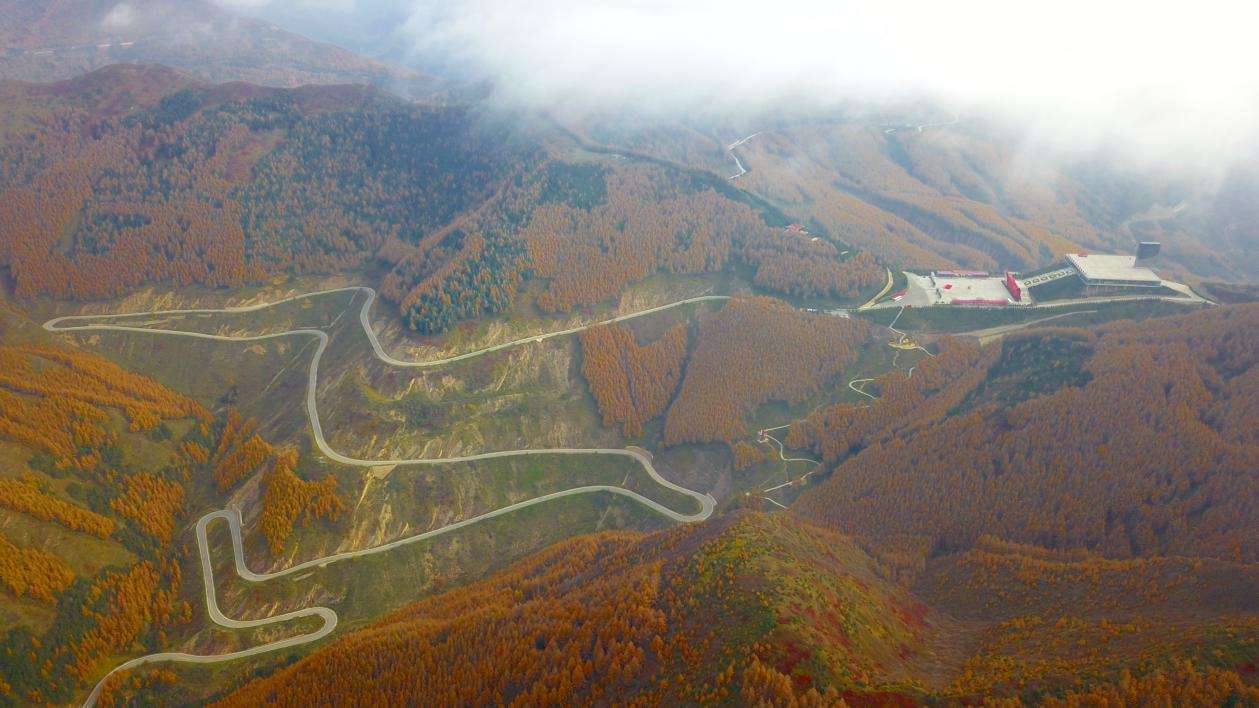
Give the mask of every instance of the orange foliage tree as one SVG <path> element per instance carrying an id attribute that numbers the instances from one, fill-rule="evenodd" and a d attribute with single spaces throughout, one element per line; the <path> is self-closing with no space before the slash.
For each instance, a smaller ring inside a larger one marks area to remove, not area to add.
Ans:
<path id="1" fill-rule="evenodd" d="M 274 554 L 282 551 L 296 523 L 316 518 L 335 520 L 345 509 L 344 501 L 337 495 L 337 481 L 331 474 L 317 482 L 303 480 L 295 474 L 298 458 L 296 451 L 289 451 L 278 455 L 264 481 L 266 488 L 263 498 L 263 510 L 258 525 Z"/>
<path id="2" fill-rule="evenodd" d="M 50 603 L 55 600 L 55 594 L 68 586 L 75 576 L 70 568 L 58 558 L 38 549 L 18 547 L 0 535 L 0 583 L 16 596 L 28 595 L 34 598 Z"/>
<path id="3" fill-rule="evenodd" d="M 922 534 L 944 549 L 966 548 L 984 533 L 1051 548 L 1085 547 L 1112 556 L 1183 554 L 1252 561 L 1259 557 L 1254 538 L 1259 510 L 1259 446 L 1254 416 L 1255 364 L 1259 354 L 1259 303 L 1142 322 L 1109 324 L 1098 335 L 1075 331 L 1050 331 L 1007 338 L 1000 347 L 975 355 L 957 350 L 952 371 L 919 367 L 911 381 L 887 381 L 869 409 L 838 408 L 808 420 L 794 441 L 815 444 L 830 460 L 843 459 L 828 480 L 806 493 L 797 504 L 804 514 L 841 530 L 878 537 Z"/>
<path id="4" fill-rule="evenodd" d="M 218 442 L 210 461 L 214 477 L 221 491 L 226 491 L 257 470 L 275 454 L 275 449 L 256 432 L 257 425 L 254 420 L 245 418 L 233 407 L 228 412 L 219 435 Z M 199 455 L 194 449 L 192 455 Z"/>
<path id="5" fill-rule="evenodd" d="M 125 491 L 110 501 L 110 508 L 121 515 L 134 521 L 141 530 L 152 536 L 164 545 L 170 542 L 178 516 L 184 507 L 185 489 L 180 483 L 149 473 L 142 472 L 126 476 L 125 481 Z"/>
<path id="6" fill-rule="evenodd" d="M 699 336 L 679 392 L 666 417 L 664 435 L 666 443 L 723 441 L 730 443 L 745 434 L 745 417 L 760 405 L 771 400 L 799 402 L 836 375 L 856 356 L 858 346 L 872 335 L 870 327 L 861 321 L 801 312 L 781 301 L 764 297 L 738 297 L 728 302 L 721 310 L 700 323 Z"/>
<path id="7" fill-rule="evenodd" d="M 97 460 L 93 453 L 82 450 L 100 447 L 110 437 L 103 424 L 108 418 L 105 408 L 117 408 L 126 413 L 133 431 L 148 430 L 162 420 L 192 417 L 206 419 L 210 415 L 200 405 L 150 379 L 128 371 L 97 355 L 51 346 L 4 346 L 0 351 L 0 433 L 53 455 L 59 466 L 89 469 Z"/>
<path id="8" fill-rule="evenodd" d="M 613 324 L 583 330 L 580 336 L 582 351 L 582 371 L 602 414 L 605 426 L 620 422 L 626 435 L 642 435 L 642 424 L 663 412 L 679 383 L 687 344 L 687 327 L 683 324 L 676 325 L 654 342 L 640 347 L 629 329 Z"/>
<path id="9" fill-rule="evenodd" d="M 14 510 L 48 521 L 53 521 L 75 531 L 81 531 L 106 539 L 115 530 L 115 522 L 110 518 L 44 492 L 31 483 L 11 478 L 0 478 L 0 504 Z"/>

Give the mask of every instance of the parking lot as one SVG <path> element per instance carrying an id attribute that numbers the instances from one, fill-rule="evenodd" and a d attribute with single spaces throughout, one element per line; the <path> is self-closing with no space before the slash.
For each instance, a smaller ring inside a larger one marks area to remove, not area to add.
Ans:
<path id="1" fill-rule="evenodd" d="M 982 277 L 964 277 L 925 275 L 918 275 L 907 273 L 907 293 L 900 304 L 917 307 L 935 305 L 972 305 L 979 306 L 1024 305 L 1029 303 L 1014 300 L 1004 283 L 1002 278 L 994 276 Z"/>

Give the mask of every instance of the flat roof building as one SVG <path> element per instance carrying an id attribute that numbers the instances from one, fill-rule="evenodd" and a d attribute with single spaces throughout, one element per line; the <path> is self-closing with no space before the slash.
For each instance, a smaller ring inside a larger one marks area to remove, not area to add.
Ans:
<path id="1" fill-rule="evenodd" d="M 1162 284 L 1162 279 L 1149 268 L 1136 265 L 1136 257 L 1131 255 L 1077 254 L 1067 254 L 1068 260 L 1086 284 L 1096 286 L 1125 286 L 1156 287 Z"/>

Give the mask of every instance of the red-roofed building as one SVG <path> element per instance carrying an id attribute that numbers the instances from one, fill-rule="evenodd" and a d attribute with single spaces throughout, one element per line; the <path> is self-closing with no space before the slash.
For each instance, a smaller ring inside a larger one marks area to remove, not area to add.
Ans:
<path id="1" fill-rule="evenodd" d="M 1012 272 L 1006 271 L 1004 282 L 1006 288 L 1010 293 L 1011 297 L 1017 302 L 1021 301 L 1022 297 L 1022 289 L 1015 278 Z"/>

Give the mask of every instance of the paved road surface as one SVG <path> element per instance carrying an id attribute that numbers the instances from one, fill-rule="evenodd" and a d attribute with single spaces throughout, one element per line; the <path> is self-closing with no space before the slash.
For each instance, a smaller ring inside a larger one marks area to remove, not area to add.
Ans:
<path id="1" fill-rule="evenodd" d="M 747 173 L 748 171 L 743 164 L 735 152 L 735 149 L 753 138 L 761 134 L 759 131 L 739 139 L 727 146 L 727 152 L 733 160 L 738 171 L 727 179 L 733 180 L 738 178 Z"/>
<path id="2" fill-rule="evenodd" d="M 238 509 L 226 509 L 205 514 L 196 524 L 208 616 L 217 624 L 234 629 L 252 628 L 308 617 L 321 617 L 324 623 L 318 630 L 243 650 L 219 655 L 197 655 L 180 652 L 162 652 L 135 658 L 113 669 L 96 684 L 84 705 L 94 705 L 108 676 L 146 663 L 165 662 L 215 663 L 306 644 L 327 636 L 337 625 L 337 614 L 329 608 L 311 607 L 257 620 L 234 620 L 223 615 L 217 606 L 206 526 L 217 518 L 227 521 L 231 533 L 236 573 L 250 582 L 261 582 L 361 556 L 385 552 L 530 506 L 573 495 L 592 493 L 610 493 L 627 497 L 679 523 L 708 519 L 716 505 L 713 496 L 674 484 L 658 473 L 648 453 L 636 448 L 550 448 L 505 450 L 456 457 L 391 460 L 351 458 L 332 449 L 325 440 L 317 409 L 318 366 L 330 340 L 328 334 L 320 329 L 303 328 L 258 335 L 234 336 L 101 322 L 139 317 L 253 312 L 284 303 L 338 293 L 367 294 L 359 313 L 360 324 L 377 358 L 394 366 L 414 368 L 434 367 L 545 339 L 571 334 L 597 325 L 618 322 L 691 303 L 729 299 L 714 295 L 691 298 L 581 326 L 520 339 L 458 355 L 427 361 L 401 361 L 384 351 L 370 323 L 370 309 L 377 295 L 372 288 L 356 286 L 297 295 L 272 302 L 240 307 L 173 310 L 58 317 L 43 324 L 51 332 L 116 331 L 196 338 L 220 341 L 249 342 L 285 337 L 313 337 L 319 341 L 309 367 L 305 404 L 313 440 L 321 452 L 330 459 L 348 465 L 367 468 L 382 465 L 435 465 L 528 455 L 613 455 L 634 458 L 657 484 L 697 500 L 700 508 L 694 513 L 681 513 L 631 490 L 611 485 L 588 485 L 542 495 L 435 529 L 371 548 L 335 554 L 301 563 L 273 573 L 258 574 L 249 569 L 244 558 Z"/>
<path id="3" fill-rule="evenodd" d="M 885 268 L 886 272 L 886 283 L 883 289 L 876 294 L 868 301 L 856 309 L 861 310 L 868 309 L 874 307 L 878 300 L 884 296 L 887 292 L 891 290 L 894 281 L 892 272 L 889 268 Z"/>
<path id="4" fill-rule="evenodd" d="M 1005 325 L 959 333 L 955 336 L 972 336 L 978 338 L 981 344 L 985 344 L 993 339 L 998 338 L 1010 332 L 1016 331 L 1033 325 L 1079 314 L 1096 313 L 1098 310 L 1077 310 L 1053 315 L 1025 322 Z"/>

